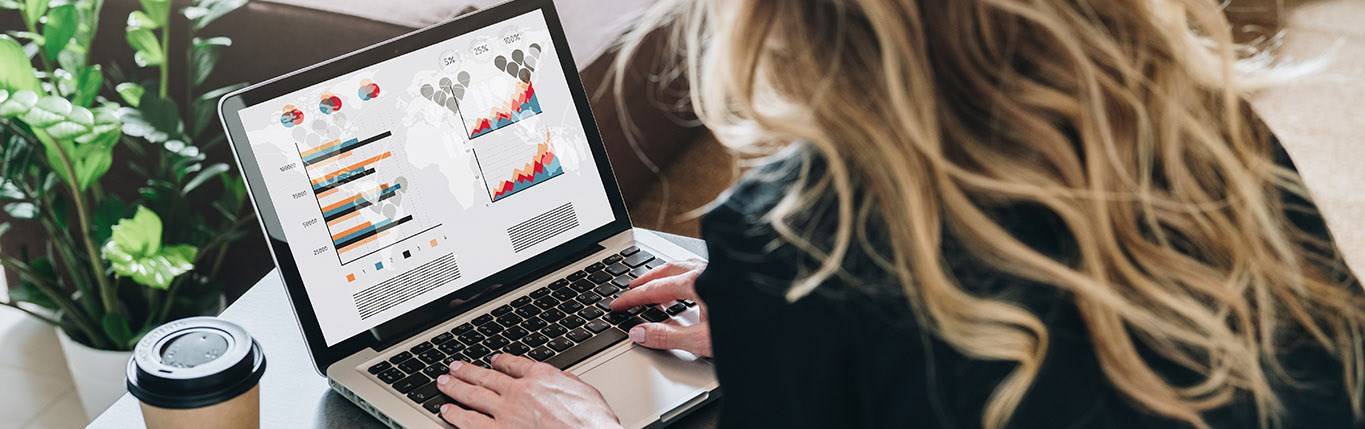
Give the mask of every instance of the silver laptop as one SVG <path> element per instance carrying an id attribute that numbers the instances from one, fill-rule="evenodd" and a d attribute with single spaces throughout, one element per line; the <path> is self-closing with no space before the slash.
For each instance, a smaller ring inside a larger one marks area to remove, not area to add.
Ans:
<path id="1" fill-rule="evenodd" d="M 224 96 L 219 112 L 316 367 L 336 391 L 391 427 L 447 427 L 436 411 L 451 400 L 438 392 L 433 381 L 455 359 L 485 366 L 494 353 L 524 355 L 571 372 L 600 390 L 625 427 L 663 426 L 719 395 L 711 362 L 680 351 L 653 351 L 633 345 L 625 335 L 631 326 L 649 321 L 698 323 L 699 309 L 690 300 L 611 313 L 607 305 L 637 276 L 668 261 L 699 257 L 649 232 L 632 227 L 551 0 L 515 0 L 463 18 L 427 28 Z"/>

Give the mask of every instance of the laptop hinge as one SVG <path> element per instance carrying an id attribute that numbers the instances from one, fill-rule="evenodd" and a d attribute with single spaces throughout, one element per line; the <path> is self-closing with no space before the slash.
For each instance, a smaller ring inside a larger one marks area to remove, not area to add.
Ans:
<path id="1" fill-rule="evenodd" d="M 490 287 L 485 291 L 460 303 L 460 307 L 466 309 L 481 305 L 549 274 L 580 261 L 606 248 L 598 244 L 593 244 L 579 251 L 557 260 L 539 269 L 534 270 L 511 281 Z M 444 317 L 400 317 L 368 330 L 375 340 L 371 347 L 377 351 L 382 351 L 419 333 L 446 322 L 459 313 L 452 312 Z M 423 311 L 431 306 L 425 306 L 413 311 Z M 437 307 L 441 312 L 447 307 Z"/>

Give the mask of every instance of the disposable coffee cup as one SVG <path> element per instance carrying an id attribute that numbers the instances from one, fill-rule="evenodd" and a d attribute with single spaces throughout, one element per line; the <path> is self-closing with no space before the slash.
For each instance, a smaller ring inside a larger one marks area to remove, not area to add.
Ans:
<path id="1" fill-rule="evenodd" d="M 127 367 L 127 389 L 139 400 L 145 424 L 150 429 L 190 428 L 199 429 L 256 428 L 260 427 L 259 410 L 259 382 L 265 370 L 266 360 L 259 344 L 238 325 L 214 317 L 193 317 L 170 322 L 151 331 L 140 340 Z"/>

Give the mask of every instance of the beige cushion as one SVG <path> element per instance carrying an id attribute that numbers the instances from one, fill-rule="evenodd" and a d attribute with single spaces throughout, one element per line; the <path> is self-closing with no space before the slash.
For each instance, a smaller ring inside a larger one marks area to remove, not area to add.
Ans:
<path id="1" fill-rule="evenodd" d="M 577 66 L 582 70 L 610 48 L 618 36 L 635 17 L 653 2 L 644 0 L 554 0 Z M 273 2 L 349 15 L 414 28 L 422 27 L 447 20 L 470 8 L 481 8 L 501 3 L 505 0 L 387 0 L 380 2 L 365 0 L 263 0 Z"/>

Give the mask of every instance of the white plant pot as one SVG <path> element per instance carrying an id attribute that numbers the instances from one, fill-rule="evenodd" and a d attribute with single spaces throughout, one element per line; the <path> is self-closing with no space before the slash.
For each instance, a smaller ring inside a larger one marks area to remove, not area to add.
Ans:
<path id="1" fill-rule="evenodd" d="M 111 351 L 94 349 L 69 338 L 61 329 L 56 329 L 60 345 L 63 351 L 72 379 L 88 421 L 97 416 L 119 399 L 126 391 L 125 376 L 127 364 L 131 356 L 131 351 Z"/>

